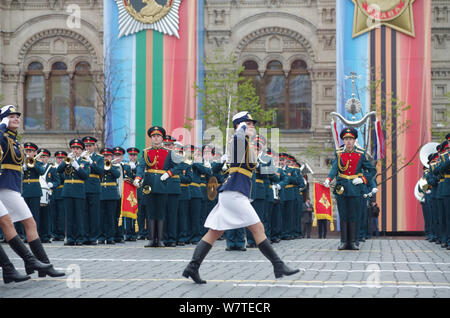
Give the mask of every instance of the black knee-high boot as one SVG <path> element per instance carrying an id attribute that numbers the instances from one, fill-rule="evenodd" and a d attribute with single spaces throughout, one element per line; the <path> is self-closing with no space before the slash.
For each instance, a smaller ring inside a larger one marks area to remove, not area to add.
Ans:
<path id="1" fill-rule="evenodd" d="M 15 268 L 13 264 L 10 261 L 8 257 L 2 247 L 0 245 L 0 266 L 2 269 L 3 280 L 5 284 L 7 284 L 11 282 L 21 282 L 30 279 L 30 276 L 20 274 Z"/>
<path id="2" fill-rule="evenodd" d="M 198 271 L 201 264 L 204 259 L 208 253 L 212 246 L 208 243 L 206 241 L 200 240 L 195 249 L 191 261 L 184 270 L 182 275 L 187 278 L 191 277 L 195 283 L 200 284 L 204 284 L 207 282 L 201 279 Z"/>
<path id="3" fill-rule="evenodd" d="M 351 250 L 359 250 L 359 248 L 355 245 L 356 237 L 356 223 L 354 222 L 349 222 L 348 229 L 349 230 L 348 237 L 348 249 Z"/>
<path id="4" fill-rule="evenodd" d="M 156 232 L 155 234 L 156 228 L 156 224 L 155 220 L 150 219 L 148 223 L 148 230 L 149 240 L 148 244 L 143 247 L 155 247 L 156 239 Z"/>
<path id="5" fill-rule="evenodd" d="M 51 264 L 39 238 L 38 238 L 28 243 L 32 252 L 36 257 L 38 260 L 46 264 L 50 264 L 51 265 L 48 269 L 40 270 L 38 272 L 38 276 L 41 277 L 46 277 L 44 276 L 48 275 L 51 277 L 60 277 L 65 275 L 65 273 L 64 272 L 56 271 L 53 266 Z"/>
<path id="6" fill-rule="evenodd" d="M 338 250 L 346 250 L 348 246 L 348 222 L 342 221 L 340 222 L 341 240 L 339 247 L 338 245 Z"/>
<path id="7" fill-rule="evenodd" d="M 42 271 L 48 269 L 53 265 L 47 264 L 42 263 L 30 252 L 21 239 L 17 234 L 15 237 L 8 241 L 8 243 L 13 250 L 24 260 L 26 272 L 28 275 L 34 273 L 35 270 Z"/>
<path id="8" fill-rule="evenodd" d="M 163 243 L 164 225 L 164 220 L 157 220 L 156 223 L 156 227 L 157 233 L 156 237 L 157 241 L 156 243 L 156 247 L 165 247 L 164 243 Z"/>
<path id="9" fill-rule="evenodd" d="M 285 265 L 283 261 L 279 258 L 277 254 L 272 247 L 270 243 L 266 238 L 265 240 L 258 245 L 258 247 L 265 257 L 269 259 L 272 264 L 274 268 L 274 273 L 276 278 L 279 278 L 285 275 L 291 275 L 299 272 L 301 270 L 297 269 L 292 269 Z"/>

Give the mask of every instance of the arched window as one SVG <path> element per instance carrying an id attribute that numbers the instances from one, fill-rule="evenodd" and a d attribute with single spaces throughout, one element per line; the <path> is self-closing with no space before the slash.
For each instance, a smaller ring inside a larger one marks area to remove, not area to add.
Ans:
<path id="1" fill-rule="evenodd" d="M 38 62 L 31 62 L 28 66 L 25 78 L 25 88 L 24 101 L 26 106 L 24 116 L 24 129 L 40 131 L 46 129 L 46 104 L 45 77 L 43 71 L 43 65 Z"/>
<path id="2" fill-rule="evenodd" d="M 72 121 L 71 110 L 70 85 L 70 77 L 68 73 L 66 64 L 61 62 L 57 62 L 52 65 L 49 81 L 50 89 L 51 122 L 49 123 L 50 129 L 60 131 L 66 131 L 71 130 L 71 119 Z"/>
<path id="3" fill-rule="evenodd" d="M 244 69 L 241 75 L 243 77 L 246 79 L 250 79 L 252 82 L 255 89 L 256 96 L 260 96 L 261 81 L 261 77 L 258 71 L 258 66 L 257 62 L 250 60 L 249 60 L 243 63 L 243 65 Z"/>
<path id="4" fill-rule="evenodd" d="M 273 122 L 275 126 L 281 129 L 311 129 L 311 83 L 306 63 L 301 60 L 295 60 L 291 65 L 287 78 L 283 70 L 282 63 L 276 60 L 272 60 L 267 65 L 262 87 L 261 102 L 263 108 L 274 108 L 274 115 Z"/>
<path id="5" fill-rule="evenodd" d="M 80 62 L 75 66 L 74 83 L 74 103 L 75 130 L 94 130 L 95 126 L 95 88 L 90 70 L 90 65 L 86 62 Z"/>
<path id="6" fill-rule="evenodd" d="M 282 65 L 279 61 L 273 60 L 275 61 L 271 61 L 267 64 L 266 71 L 264 77 L 264 87 L 263 102 L 262 106 L 267 109 L 274 108 L 274 114 L 273 123 L 276 127 L 281 129 L 288 128 L 287 124 L 288 120 L 287 121 L 288 115 L 286 109 L 285 110 L 287 92 L 286 91 L 286 78 L 282 69 Z"/>
<path id="7" fill-rule="evenodd" d="M 311 129 L 311 83 L 309 74 L 307 70 L 307 66 L 305 62 L 301 60 L 297 60 L 292 63 L 290 72 L 288 78 L 289 102 L 288 104 L 289 114 L 289 120 L 288 127 L 296 129 Z"/>
<path id="8" fill-rule="evenodd" d="M 24 129 L 31 131 L 93 131 L 95 127 L 95 99 L 96 93 L 94 84 L 90 70 L 90 65 L 86 62 L 81 62 L 76 65 L 74 73 L 72 77 L 67 70 L 67 65 L 63 62 L 58 61 L 52 64 L 47 80 L 44 75 L 42 64 L 38 62 L 33 62 L 28 66 L 25 78 L 24 97 L 25 104 Z"/>

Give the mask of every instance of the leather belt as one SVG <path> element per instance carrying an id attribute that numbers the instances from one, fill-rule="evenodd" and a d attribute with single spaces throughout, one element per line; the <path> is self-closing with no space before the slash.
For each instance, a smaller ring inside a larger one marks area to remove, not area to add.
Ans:
<path id="1" fill-rule="evenodd" d="M 115 182 L 104 182 L 106 183 L 101 183 L 101 186 L 106 186 L 104 187 L 109 186 L 117 186 L 117 183 Z"/>
<path id="2" fill-rule="evenodd" d="M 1 167 L 2 170 L 13 170 L 21 172 L 22 171 L 22 167 L 21 165 L 7 164 L 2 164 Z"/>
<path id="3" fill-rule="evenodd" d="M 99 179 L 100 178 L 99 175 L 95 174 L 89 174 L 90 179 L 91 178 L 95 178 Z"/>
<path id="4" fill-rule="evenodd" d="M 288 184 L 290 185 L 286 185 L 285 188 L 285 189 L 292 188 L 296 185 Z"/>
<path id="5" fill-rule="evenodd" d="M 232 167 L 227 171 L 231 174 L 236 172 L 245 175 L 250 178 L 252 177 L 252 172 L 243 168 L 239 167 Z"/>
<path id="6" fill-rule="evenodd" d="M 149 169 L 148 169 L 146 170 L 145 171 L 145 172 L 152 173 L 162 174 L 166 173 L 166 170 Z"/>
<path id="7" fill-rule="evenodd" d="M 73 180 L 66 180 L 64 181 L 65 185 L 66 183 L 73 184 L 84 184 L 84 180 L 75 180 L 71 179 Z"/>
<path id="8" fill-rule="evenodd" d="M 359 177 L 362 177 L 363 175 L 362 173 L 355 175 L 346 175 L 339 173 L 339 175 L 338 173 L 339 177 L 350 180 L 353 179 L 355 179 Z"/>
<path id="9" fill-rule="evenodd" d="M 189 185 L 197 187 L 198 187 L 202 186 L 198 183 L 195 183 L 193 182 L 189 184 Z"/>
<path id="10" fill-rule="evenodd" d="M 39 182 L 39 179 L 23 179 L 23 182 L 26 183 L 35 183 Z"/>
<path id="11" fill-rule="evenodd" d="M 261 179 L 256 179 L 254 180 L 258 183 L 263 183 L 265 182 Z"/>

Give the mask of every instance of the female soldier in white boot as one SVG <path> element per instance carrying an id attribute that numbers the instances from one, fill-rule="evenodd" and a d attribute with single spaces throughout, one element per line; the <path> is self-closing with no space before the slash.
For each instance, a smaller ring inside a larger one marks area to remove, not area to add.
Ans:
<path id="1" fill-rule="evenodd" d="M 251 231 L 258 247 L 265 257 L 269 259 L 273 265 L 276 278 L 297 273 L 300 269 L 291 269 L 285 265 L 273 249 L 264 232 L 264 227 L 249 200 L 251 183 L 252 172 L 256 167 L 256 154 L 250 145 L 249 138 L 256 133 L 254 126 L 256 122 L 247 111 L 237 113 L 233 118 L 233 123 L 235 130 L 235 134 L 232 141 L 229 162 L 230 163 L 229 176 L 218 190 L 219 196 L 217 205 L 212 209 L 205 222 L 205 227 L 209 228 L 208 232 L 202 238 L 197 245 L 193 254 L 192 259 L 185 269 L 182 275 L 187 278 L 191 277 L 196 284 L 203 284 L 207 282 L 201 279 L 198 271 L 201 263 L 209 251 L 216 240 L 221 237 L 225 230 L 246 227 Z"/>

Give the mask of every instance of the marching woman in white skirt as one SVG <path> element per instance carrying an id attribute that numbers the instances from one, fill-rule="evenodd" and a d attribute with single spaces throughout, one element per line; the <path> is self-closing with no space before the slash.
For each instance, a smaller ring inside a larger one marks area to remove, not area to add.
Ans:
<path id="1" fill-rule="evenodd" d="M 256 122 L 246 110 L 233 116 L 233 123 L 235 130 L 235 134 L 232 141 L 229 161 L 230 163 L 229 176 L 218 190 L 219 194 L 218 203 L 209 214 L 205 222 L 205 227 L 209 228 L 208 232 L 202 238 L 197 245 L 193 254 L 192 259 L 183 272 L 183 276 L 187 278 L 191 277 L 196 284 L 203 284 L 207 282 L 201 279 L 198 270 L 203 260 L 211 248 L 215 241 L 221 237 L 225 230 L 247 227 L 252 233 L 258 247 L 265 257 L 269 259 L 273 265 L 276 278 L 297 273 L 300 269 L 291 269 L 285 265 L 273 249 L 264 232 L 264 227 L 249 200 L 251 183 L 252 172 L 256 167 L 256 153 L 250 148 L 249 138 L 255 134 L 255 130 L 254 126 Z"/>
<path id="2" fill-rule="evenodd" d="M 59 272 L 54 269 L 50 262 L 39 238 L 37 227 L 30 210 L 21 195 L 22 169 L 24 162 L 24 154 L 22 148 L 17 140 L 17 130 L 20 125 L 20 117 L 21 113 L 17 112 L 15 106 L 11 105 L 3 106 L 0 113 L 0 144 L 3 151 L 1 166 L 2 172 L 0 176 L 0 201 L 4 207 L 8 214 L 0 218 L 0 225 L 5 235 L 6 240 L 13 250 L 24 260 L 26 273 L 31 274 L 37 269 L 40 278 L 48 275 L 52 277 L 64 276 L 65 272 Z M 20 222 L 24 225 L 31 252 L 27 248 L 15 231 L 13 222 Z"/>

